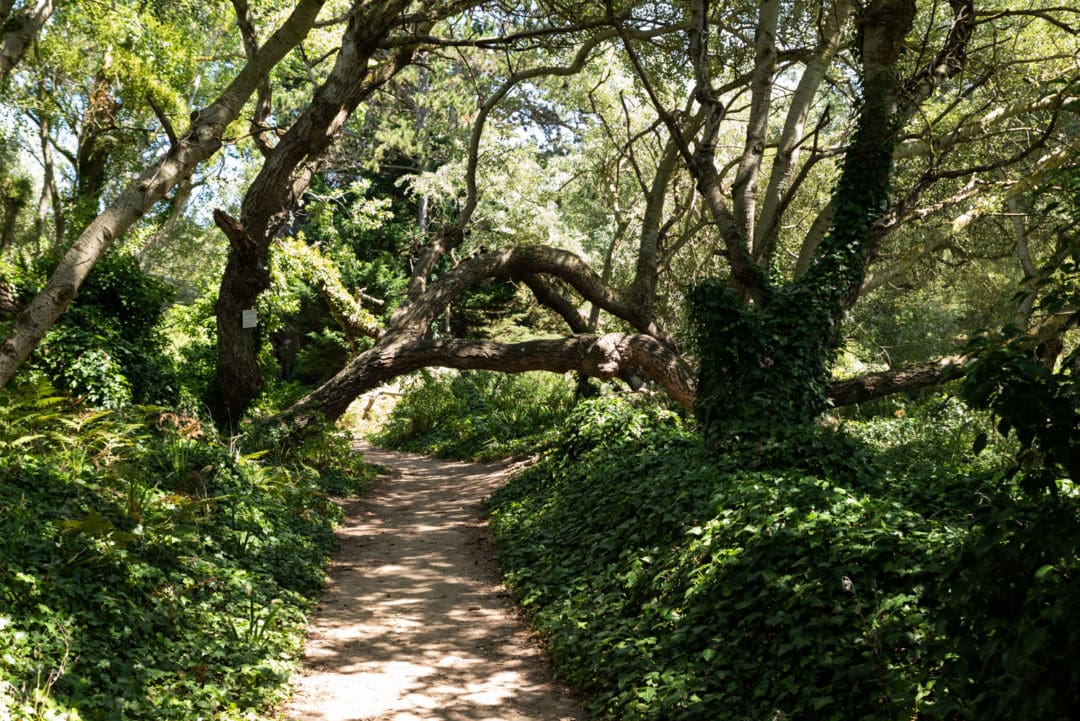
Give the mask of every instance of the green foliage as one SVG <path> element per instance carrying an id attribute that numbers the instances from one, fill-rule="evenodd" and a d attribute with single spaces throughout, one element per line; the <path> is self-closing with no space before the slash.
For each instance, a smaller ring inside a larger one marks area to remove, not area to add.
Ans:
<path id="1" fill-rule="evenodd" d="M 172 362 L 165 353 L 166 340 L 159 327 L 166 304 L 174 297 L 171 286 L 140 271 L 135 257 L 119 251 L 107 254 L 96 265 L 68 310 L 46 335 L 36 352 L 31 367 L 43 371 L 55 385 L 80 397 L 93 408 L 117 408 L 133 403 L 170 403 L 176 400 L 179 382 Z M 38 275 L 47 274 L 54 262 L 43 263 Z"/>
<path id="2" fill-rule="evenodd" d="M 381 187 L 373 191 L 369 181 L 338 171 L 329 171 L 315 178 L 304 209 L 302 229 L 293 237 L 278 243 L 271 257 L 271 288 L 259 298 L 259 310 L 265 326 L 271 333 L 269 346 L 278 366 L 274 371 L 279 378 L 311 384 L 321 382 L 340 370 L 353 352 L 334 315 L 357 316 L 365 325 L 382 326 L 403 297 L 408 280 L 401 258 L 411 243 L 413 218 L 395 219 L 406 210 L 397 206 Z M 365 302 L 361 309 L 354 304 L 358 289 L 384 303 Z M 361 351 L 371 341 L 361 337 L 353 339 Z"/>
<path id="3" fill-rule="evenodd" d="M 1067 498 L 1037 497 L 1020 504 L 997 501 L 982 505 L 975 517 L 977 527 L 940 583 L 943 600 L 937 623 L 944 658 L 939 691 L 941 715 L 982 720 L 1028 719 L 1054 721 L 1073 717 L 1080 686 L 1080 631 L 1076 623 L 1080 608 L 1076 579 L 1080 569 L 1080 516 L 1075 492 Z"/>
<path id="4" fill-rule="evenodd" d="M 450 333 L 456 337 L 466 338 L 489 337 L 508 337 L 517 326 L 520 332 L 521 321 L 528 311 L 536 305 L 534 300 L 530 295 L 526 300 L 519 296 L 517 284 L 510 282 L 492 282 L 475 287 L 462 294 L 450 309 L 448 324 Z"/>
<path id="5" fill-rule="evenodd" d="M 529 453 L 545 442 L 554 427 L 562 423 L 574 404 L 573 385 L 563 377 L 540 373 L 507 374 L 483 371 L 468 371 L 435 375 L 423 370 L 395 408 L 383 428 L 372 440 L 388 447 L 474 460 L 487 460 Z"/>
<path id="6" fill-rule="evenodd" d="M 162 331 L 167 337 L 174 355 L 179 383 L 178 401 L 181 407 L 191 410 L 202 408 L 202 400 L 207 394 L 215 372 L 217 356 L 216 347 L 216 322 L 213 310 L 217 296 L 216 291 L 207 291 L 190 304 L 174 304 L 163 314 Z"/>
<path id="7" fill-rule="evenodd" d="M 1044 509 L 1008 496 L 990 473 L 969 464 L 962 472 L 901 465 L 870 444 L 890 445 L 884 422 L 864 432 L 862 441 L 828 430 L 811 428 L 745 442 L 718 460 L 695 435 L 615 399 L 586 402 L 561 425 L 568 430 L 545 460 L 514 479 L 491 499 L 492 526 L 511 585 L 555 656 L 560 674 L 583 691 L 590 709 L 602 719 L 949 719 L 1066 718 L 1080 678 L 1074 632 L 1054 634 L 1076 609 L 1068 583 L 1078 561 L 1077 537 L 1042 540 L 1053 549 L 1030 554 Z M 955 447 L 971 437 L 967 424 L 959 422 L 907 430 L 911 443 Z M 993 585 L 1015 605 L 978 609 L 979 593 Z M 1060 506 L 1066 528 L 1075 528 L 1078 505 L 1074 497 Z M 1057 664 L 1053 690 L 1035 691 L 1050 663 Z M 993 519 L 990 508 L 1013 509 L 1010 523 Z M 1021 606 L 1025 615 L 1020 629 L 1007 629 Z"/>
<path id="8" fill-rule="evenodd" d="M 944 473 L 955 474 L 999 472 L 1007 467 L 1016 449 L 1015 445 L 1002 438 L 987 439 L 987 433 L 993 429 L 993 419 L 987 413 L 973 409 L 956 396 L 943 392 L 925 394 L 914 400 L 901 396 L 877 400 L 854 409 L 863 414 L 877 402 L 879 409 L 888 412 L 860 417 L 858 421 L 842 422 L 844 431 L 868 448 L 877 460 L 898 474 L 909 474 L 916 478 Z M 981 439 L 987 440 L 976 455 L 972 453 Z"/>
<path id="9" fill-rule="evenodd" d="M 710 279 L 693 290 L 689 299 L 694 344 L 699 356 L 698 391 L 695 411 L 710 445 L 720 449 L 748 434 L 768 434 L 774 429 L 807 424 L 825 410 L 826 372 L 836 350 L 827 299 L 795 283 L 783 288 L 766 308 L 757 312 L 746 305 L 734 290 Z"/>
<path id="10" fill-rule="evenodd" d="M 300 439 L 290 433 L 290 429 L 272 422 L 256 422 L 245 432 L 244 441 L 249 445 L 269 450 L 277 463 L 301 475 L 307 475 L 316 478 L 320 489 L 329 495 L 344 497 L 357 495 L 367 491 L 378 468 L 364 461 L 362 454 L 355 451 L 353 438 L 350 433 L 324 421 L 310 425 Z M 291 405 L 291 401 L 274 410 Z"/>
<path id="11" fill-rule="evenodd" d="M 1034 340 L 1013 330 L 1004 343 L 1000 337 L 980 336 L 968 347 L 972 354 L 961 389 L 962 396 L 974 406 L 991 410 L 999 419 L 997 429 L 1003 436 L 1014 430 L 1021 447 L 1013 473 L 1021 472 L 1021 486 L 1030 493 L 1042 490 L 1055 491 L 1062 471 L 1075 482 L 1080 480 L 1080 382 L 1075 371 L 1075 360 L 1080 358 L 1080 351 L 1075 351 L 1056 372 L 1037 356 Z"/>
<path id="12" fill-rule="evenodd" d="M 359 457 L 339 438 L 313 439 L 285 463 L 264 451 L 245 456 L 205 436 L 197 420 L 158 409 L 82 412 L 42 388 L 7 389 L 0 399 L 0 717 L 20 719 L 241 719 L 265 713 L 284 698 L 287 678 L 302 643 L 305 615 L 323 582 L 323 568 L 333 541 L 331 528 L 341 512 L 325 498 L 322 485 L 342 483 L 326 471 L 344 472 Z"/>
<path id="13" fill-rule="evenodd" d="M 1013 430 L 1021 446 L 1013 473 L 1020 473 L 1022 487 L 1030 493 L 1045 490 L 1056 492 L 1063 473 L 1075 483 L 1080 481 L 1080 347 L 1075 347 L 1059 361 L 1057 357 L 1062 348 L 1060 339 L 1047 340 L 1007 325 L 999 334 L 983 333 L 971 340 L 967 351 L 970 356 L 960 394 L 973 406 L 990 410 L 999 419 L 997 430 L 1006 437 Z M 1065 320 L 1060 327 L 1049 326 L 1051 332 L 1063 333 L 1067 327 L 1075 325 L 1080 317 L 1080 248 L 1075 241 L 1059 249 L 1067 252 L 1063 259 L 1040 270 L 1042 292 L 1035 309 L 1049 317 L 1057 316 Z M 1070 175 L 1076 194 L 1073 216 L 1080 221 L 1080 171 Z"/>

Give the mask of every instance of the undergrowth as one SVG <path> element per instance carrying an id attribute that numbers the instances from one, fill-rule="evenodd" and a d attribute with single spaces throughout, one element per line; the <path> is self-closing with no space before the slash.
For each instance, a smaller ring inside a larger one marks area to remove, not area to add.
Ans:
<path id="1" fill-rule="evenodd" d="M 548 440 L 574 406 L 574 387 L 565 377 L 546 373 L 524 373 L 516 375 L 484 371 L 467 371 L 436 374 L 423 370 L 411 385 L 406 386 L 405 395 L 395 407 L 380 431 L 370 439 L 384 447 L 477 461 L 492 460 L 529 454 Z"/>
<path id="2" fill-rule="evenodd" d="M 585 403 L 566 423 L 555 450 L 492 497 L 489 506 L 504 568 L 515 593 L 545 637 L 562 676 L 583 691 L 590 710 L 600 718 L 631 720 L 856 719 L 1068 719 L 1080 689 L 1080 603 L 1076 580 L 1080 534 L 1077 499 L 1066 484 L 1061 495 L 1024 498 L 1002 480 L 996 457 L 964 454 L 977 430 L 962 412 L 949 411 L 935 423 L 877 422 L 848 433 L 821 429 L 794 431 L 766 443 L 752 439 L 719 461 L 704 450 L 701 439 L 671 416 L 615 398 Z M 889 454 L 891 432 L 903 438 L 907 453 Z"/>
<path id="3" fill-rule="evenodd" d="M 231 448 L 205 435 L 198 421 L 159 409 L 84 411 L 39 387 L 0 395 L 0 718 L 27 720 L 241 719 L 258 717 L 283 698 L 289 673 L 302 643 L 305 614 L 321 587 L 339 510 L 325 495 L 360 491 L 371 473 L 359 467 L 345 441 L 328 434 L 287 455 L 240 440 Z"/>

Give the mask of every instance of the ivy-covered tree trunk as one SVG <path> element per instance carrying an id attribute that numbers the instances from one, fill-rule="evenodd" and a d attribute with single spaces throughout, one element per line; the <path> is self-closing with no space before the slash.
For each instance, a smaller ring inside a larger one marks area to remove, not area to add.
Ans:
<path id="1" fill-rule="evenodd" d="M 715 281 L 702 284 L 691 294 L 691 311 L 694 322 L 700 362 L 696 411 L 710 442 L 721 446 L 726 438 L 743 430 L 762 431 L 809 423 L 825 409 L 829 368 L 837 347 L 839 321 L 845 308 L 853 303 L 865 273 L 873 237 L 872 229 L 887 207 L 893 149 L 900 129 L 902 89 L 894 68 L 915 15 L 915 0 L 878 0 L 867 7 L 859 19 L 858 45 L 862 58 L 863 94 L 856 132 L 846 155 L 833 199 L 836 209 L 832 229 L 819 247 L 814 266 L 800 279 L 758 296 L 765 300 L 749 306 L 741 294 Z"/>

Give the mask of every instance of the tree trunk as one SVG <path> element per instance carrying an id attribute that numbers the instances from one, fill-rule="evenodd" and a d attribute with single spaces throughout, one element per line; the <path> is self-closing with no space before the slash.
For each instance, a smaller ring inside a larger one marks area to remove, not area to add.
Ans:
<path id="1" fill-rule="evenodd" d="M 4 85 L 10 72 L 21 59 L 43 25 L 52 14 L 55 4 L 54 0 L 38 0 L 32 6 L 21 10 L 12 17 L 3 18 L 3 32 L 0 36 L 0 88 Z"/>
<path id="2" fill-rule="evenodd" d="M 697 412 L 708 442 L 719 447 L 732 435 L 751 428 L 760 431 L 809 423 L 826 408 L 828 370 L 835 348 L 841 311 L 850 297 L 857 293 L 863 277 L 873 222 L 884 213 L 887 201 L 893 149 L 900 126 L 897 122 L 900 84 L 893 70 L 903 39 L 914 21 L 915 0 L 877 0 L 862 13 L 859 38 L 863 70 L 863 102 L 853 140 L 845 159 L 835 195 L 837 211 L 832 232 L 824 240 L 816 263 L 803 278 L 780 289 L 755 310 L 745 305 L 737 294 L 717 283 L 704 284 L 692 293 L 692 314 L 700 357 Z"/>
<path id="3" fill-rule="evenodd" d="M 776 72 L 777 54 L 775 39 L 780 7 L 780 0 L 762 0 L 755 35 L 755 64 L 751 86 L 752 95 L 743 152 L 740 159 L 732 188 L 734 213 L 741 234 L 747 247 L 757 260 L 761 257 L 754 234 L 756 221 L 758 194 L 758 176 L 764 156 L 773 88 L 773 77 Z"/>
<path id="4" fill-rule="evenodd" d="M 559 373 L 574 371 L 605 380 L 611 379 L 629 370 L 639 370 L 666 389 L 672 397 L 688 408 L 692 405 L 694 396 L 693 373 L 681 358 L 651 336 L 641 334 L 575 335 L 564 338 L 505 344 L 484 340 L 424 340 L 401 334 L 388 338 L 389 334 L 374 347 L 355 358 L 342 372 L 301 400 L 286 413 L 292 427 L 301 430 L 317 417 L 333 420 L 341 416 L 355 398 L 395 377 L 425 367 L 438 366 L 462 369 L 481 369 L 512 373 L 538 370 Z"/>
<path id="5" fill-rule="evenodd" d="M 296 404 L 287 414 L 300 428 L 317 416 L 336 419 L 356 396 L 396 376 L 431 365 L 519 372 L 527 370 L 574 371 L 605 379 L 641 372 L 658 383 L 680 402 L 689 407 L 694 398 L 693 370 L 674 350 L 665 333 L 635 307 L 615 297 L 586 263 L 566 250 L 542 246 L 520 246 L 494 251 L 464 260 L 394 312 L 387 329 L 372 348 L 353 359 L 342 371 Z M 577 334 L 563 339 L 513 344 L 463 340 L 429 340 L 428 330 L 447 306 L 467 289 L 492 278 L 521 278 L 546 303 L 555 308 L 572 327 L 581 328 L 587 320 L 547 284 L 538 279 L 539 274 L 559 278 L 579 293 L 584 299 L 635 326 L 642 333 L 606 335 Z"/>
<path id="6" fill-rule="evenodd" d="M 965 358 L 961 356 L 952 356 L 900 369 L 868 374 L 856 378 L 831 383 L 828 388 L 827 395 L 832 405 L 838 407 L 862 403 L 896 393 L 912 391 L 935 386 L 960 377 L 963 372 L 962 368 Z"/>
<path id="7" fill-rule="evenodd" d="M 257 360 L 258 346 L 256 330 L 241 327 L 244 309 L 254 309 L 258 296 L 269 287 L 268 261 L 271 242 L 287 220 L 289 212 L 309 186 L 319 161 L 336 134 L 359 103 L 411 61 L 416 46 L 404 48 L 372 72 L 368 64 L 394 25 L 400 12 L 408 5 L 407 0 L 367 4 L 351 17 L 333 69 L 322 86 L 315 91 L 311 103 L 274 148 L 268 152 L 262 168 L 245 195 L 239 223 L 217 211 L 214 218 L 230 240 L 230 250 L 217 301 L 218 354 L 215 379 L 206 402 L 214 420 L 225 428 L 233 428 L 265 382 Z"/>

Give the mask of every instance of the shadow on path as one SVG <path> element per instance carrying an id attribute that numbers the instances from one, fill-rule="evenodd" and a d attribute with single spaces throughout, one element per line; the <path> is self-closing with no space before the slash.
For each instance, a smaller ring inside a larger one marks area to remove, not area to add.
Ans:
<path id="1" fill-rule="evenodd" d="M 298 721 L 518 721 L 566 721 L 585 717 L 566 691 L 553 683 L 545 660 L 532 642 L 500 583 L 491 545 L 479 508 L 481 500 L 507 480 L 511 466 L 467 464 L 380 451 L 362 445 L 366 459 L 393 469 L 392 475 L 379 478 L 371 495 L 346 504 L 347 522 L 338 533 L 340 546 L 330 569 L 330 581 L 311 624 L 305 650 L 305 668 L 293 681 L 296 692 L 284 715 Z"/>

